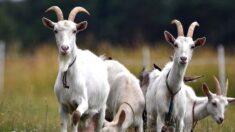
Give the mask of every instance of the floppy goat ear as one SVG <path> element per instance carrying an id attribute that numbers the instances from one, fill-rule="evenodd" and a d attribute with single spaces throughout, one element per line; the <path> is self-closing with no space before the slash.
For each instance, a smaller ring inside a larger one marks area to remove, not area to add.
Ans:
<path id="1" fill-rule="evenodd" d="M 233 98 L 227 97 L 227 100 L 230 105 L 232 103 L 235 104 L 235 98 Z"/>
<path id="2" fill-rule="evenodd" d="M 167 31 L 164 31 L 165 40 L 169 43 L 173 45 L 174 45 L 175 39 L 171 33 Z"/>
<path id="3" fill-rule="evenodd" d="M 87 21 L 82 21 L 84 22 L 81 22 L 76 25 L 77 31 L 82 31 L 86 29 L 88 24 Z"/>
<path id="4" fill-rule="evenodd" d="M 209 89 L 206 83 L 203 83 L 202 89 L 204 93 L 204 95 L 205 93 L 209 100 L 213 99 L 212 98 L 212 94 Z"/>
<path id="5" fill-rule="evenodd" d="M 206 41 L 206 37 L 201 37 L 203 38 L 198 38 L 194 41 L 195 45 L 195 47 L 202 46 L 204 45 Z"/>
<path id="6" fill-rule="evenodd" d="M 44 17 L 43 16 L 42 21 L 43 25 L 49 29 L 54 30 L 55 23 L 48 19 Z"/>

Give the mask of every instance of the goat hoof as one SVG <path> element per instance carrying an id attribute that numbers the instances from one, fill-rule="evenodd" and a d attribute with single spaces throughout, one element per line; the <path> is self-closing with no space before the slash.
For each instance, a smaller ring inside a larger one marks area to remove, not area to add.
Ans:
<path id="1" fill-rule="evenodd" d="M 76 125 L 78 122 L 80 118 L 80 114 L 79 111 L 74 111 L 72 117 L 73 124 Z"/>

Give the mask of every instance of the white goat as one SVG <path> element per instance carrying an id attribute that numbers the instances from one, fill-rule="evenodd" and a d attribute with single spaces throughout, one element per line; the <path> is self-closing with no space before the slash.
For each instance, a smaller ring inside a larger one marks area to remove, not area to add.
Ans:
<path id="1" fill-rule="evenodd" d="M 149 83 L 156 79 L 160 74 L 162 69 L 158 66 L 155 64 L 153 64 L 153 66 L 152 70 L 149 71 L 145 69 L 145 66 L 142 70 L 139 76 L 140 81 L 140 85 L 143 93 L 146 98 L 146 96 L 147 88 L 149 87 Z M 183 80 L 185 83 L 192 82 L 193 82 L 203 77 L 204 76 L 185 76 L 183 79 Z"/>
<path id="2" fill-rule="evenodd" d="M 226 83 L 223 94 L 221 93 L 222 89 L 220 86 L 219 82 L 215 76 L 214 79 L 215 80 L 217 93 L 215 94 L 211 93 L 207 85 L 203 83 L 203 91 L 207 97 L 197 97 L 193 89 L 189 86 L 185 85 L 186 94 L 186 98 L 187 106 L 186 104 L 187 109 L 186 114 L 184 120 L 185 125 L 184 132 L 188 132 L 193 131 L 194 127 L 195 127 L 197 122 L 208 116 L 211 116 L 218 124 L 222 123 L 224 119 L 224 115 L 225 107 L 226 107 L 228 103 L 233 103 L 235 102 L 235 98 L 227 97 L 228 81 L 228 79 Z M 151 81 L 155 79 L 159 76 L 161 71 L 159 69 L 155 69 L 149 72 L 144 70 L 141 74 L 142 78 L 142 82 L 144 89 L 148 86 L 149 82 L 151 85 Z M 198 79 L 197 75 L 196 77 L 188 77 L 190 81 Z M 186 79 L 185 82 L 187 82 Z"/>
<path id="3" fill-rule="evenodd" d="M 224 118 L 225 107 L 230 103 L 235 102 L 235 99 L 233 98 L 226 97 L 227 95 L 228 84 L 228 80 L 227 79 L 226 85 L 222 93 L 222 90 L 220 86 L 219 82 L 215 76 L 214 79 L 215 80 L 217 93 L 215 94 L 214 94 L 211 92 L 206 84 L 203 84 L 202 89 L 204 93 L 207 97 L 197 97 L 195 94 L 195 93 L 192 88 L 188 86 L 187 90 L 186 88 L 187 105 L 187 109 L 186 114 L 184 120 L 185 126 L 184 131 L 187 132 L 193 131 L 193 130 L 196 125 L 197 121 L 201 120 L 207 117 L 207 116 L 211 116 L 218 124 L 221 124 L 223 122 Z"/>
<path id="4" fill-rule="evenodd" d="M 42 19 L 44 26 L 54 31 L 57 45 L 59 52 L 59 70 L 57 78 L 55 83 L 54 90 L 60 105 L 61 131 L 66 132 L 67 128 L 69 113 L 72 114 L 72 131 L 76 132 L 78 128 L 85 129 L 88 119 L 91 119 L 95 114 L 97 117 L 96 124 L 96 130 L 100 131 L 103 124 L 105 113 L 106 105 L 106 101 L 108 96 L 109 90 L 108 77 L 107 68 L 104 62 L 98 57 L 91 52 L 87 50 L 82 50 L 77 48 L 76 43 L 76 34 L 81 31 L 85 30 L 87 26 L 87 22 L 85 21 L 78 23 L 73 22 L 77 13 L 82 12 L 89 14 L 87 10 L 81 7 L 76 7 L 70 12 L 68 20 L 64 20 L 62 12 L 60 8 L 56 6 L 52 6 L 45 11 L 55 11 L 59 22 L 56 23 L 44 17 Z"/>
<path id="5" fill-rule="evenodd" d="M 157 131 L 159 132 L 175 125 L 176 126 L 176 130 L 182 132 L 184 127 L 184 122 L 183 120 L 185 115 L 186 109 L 186 104 L 185 85 L 183 81 L 184 76 L 189 62 L 190 62 L 194 48 L 205 44 L 206 37 L 196 39 L 198 40 L 193 41 L 192 37 L 195 26 L 199 26 L 197 22 L 193 22 L 190 26 L 188 32 L 187 37 L 184 37 L 183 28 L 181 23 L 177 20 L 174 20 L 171 22 L 177 24 L 178 36 L 176 40 L 169 32 L 165 31 L 164 33 L 166 41 L 174 47 L 175 51 L 173 59 L 173 62 L 168 63 L 162 71 L 160 75 L 150 84 L 146 94 L 146 106 L 148 118 L 147 121 L 147 127 L 150 128 L 154 122 L 157 126 Z"/>
<path id="6" fill-rule="evenodd" d="M 129 72 L 127 68 L 117 61 L 115 60 L 105 60 L 105 62 L 108 68 L 108 73 L 109 77 L 108 78 L 110 86 L 110 91 L 109 96 L 107 102 L 107 108 L 106 117 L 114 120 L 111 121 L 113 122 L 106 122 L 104 125 L 103 132 L 123 132 L 127 130 L 128 128 L 133 127 L 139 132 L 143 132 L 143 123 L 142 116 L 145 104 L 145 102 L 143 94 L 139 85 L 139 81 L 134 75 Z"/>

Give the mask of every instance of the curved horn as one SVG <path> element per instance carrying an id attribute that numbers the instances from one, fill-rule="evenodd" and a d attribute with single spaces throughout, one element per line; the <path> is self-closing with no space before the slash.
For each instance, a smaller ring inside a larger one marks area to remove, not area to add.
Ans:
<path id="1" fill-rule="evenodd" d="M 182 79 L 184 79 L 184 82 L 192 82 L 196 81 L 204 76 L 195 76 L 189 77 L 191 76 L 186 76 Z"/>
<path id="2" fill-rule="evenodd" d="M 69 15 L 68 20 L 73 21 L 75 20 L 76 14 L 80 12 L 84 12 L 89 15 L 91 14 L 84 8 L 82 7 L 76 7 L 72 9 Z"/>
<path id="3" fill-rule="evenodd" d="M 46 12 L 51 11 L 51 10 L 55 12 L 57 16 L 58 21 L 64 20 L 63 13 L 61 9 L 57 6 L 52 6 L 45 11 Z"/>
<path id="4" fill-rule="evenodd" d="M 216 84 L 216 89 L 217 95 L 221 95 L 221 87 L 219 82 L 217 78 L 214 76 L 214 80 Z"/>
<path id="5" fill-rule="evenodd" d="M 184 32 L 183 27 L 180 21 L 176 19 L 175 19 L 173 20 L 172 20 L 171 24 L 176 24 L 177 28 L 178 36 L 184 36 Z"/>
<path id="6" fill-rule="evenodd" d="M 228 84 L 228 80 L 227 78 L 224 91 L 223 95 L 226 97 L 227 96 Z"/>
<path id="7" fill-rule="evenodd" d="M 194 21 L 196 22 L 193 22 L 190 26 L 188 30 L 187 37 L 191 37 L 192 39 L 194 31 L 194 30 L 196 26 L 199 26 L 198 22 Z"/>

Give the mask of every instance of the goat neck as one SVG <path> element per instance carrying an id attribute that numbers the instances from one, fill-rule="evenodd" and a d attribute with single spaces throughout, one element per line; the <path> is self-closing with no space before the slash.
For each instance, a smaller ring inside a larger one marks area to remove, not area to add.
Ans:
<path id="1" fill-rule="evenodd" d="M 173 94 L 174 93 L 175 93 L 180 90 L 181 86 L 181 85 L 183 82 L 183 81 L 187 67 L 187 64 L 183 66 L 178 63 L 179 62 L 173 61 L 173 65 L 170 71 L 168 76 L 167 81 L 169 85 L 169 87 Z"/>
<path id="2" fill-rule="evenodd" d="M 207 108 L 208 98 L 206 97 L 200 97 L 194 101 L 196 101 L 196 102 L 194 110 L 194 116 L 193 114 L 194 118 L 194 121 L 197 121 L 203 119 L 209 115 L 209 111 L 208 113 Z"/>

